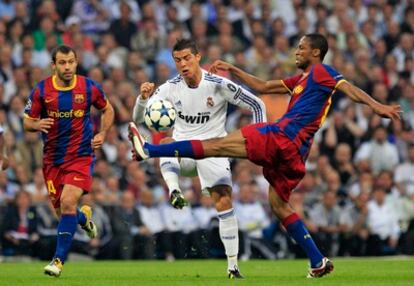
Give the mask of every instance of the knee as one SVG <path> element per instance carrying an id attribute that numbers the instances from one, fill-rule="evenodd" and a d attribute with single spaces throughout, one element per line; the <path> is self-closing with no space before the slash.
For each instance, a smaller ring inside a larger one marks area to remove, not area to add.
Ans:
<path id="1" fill-rule="evenodd" d="M 216 200 L 216 209 L 222 211 L 227 210 L 231 208 L 232 208 L 232 202 L 231 197 L 227 196 L 223 196 L 219 198 L 217 202 Z"/>
<path id="2" fill-rule="evenodd" d="M 292 209 L 287 202 L 280 200 L 274 201 L 276 200 L 269 200 L 270 206 L 272 211 L 275 216 L 281 220 L 282 220 L 291 214 L 292 214 L 293 210 Z"/>
<path id="3" fill-rule="evenodd" d="M 61 213 L 75 213 L 77 209 L 78 201 L 78 199 L 76 195 L 74 194 L 66 194 L 62 196 L 60 200 L 60 205 Z"/>
<path id="4" fill-rule="evenodd" d="M 215 206 L 217 211 L 224 211 L 232 208 L 231 188 L 229 186 L 221 188 L 216 188 L 211 191 L 212 195 L 213 198 L 215 202 Z"/>

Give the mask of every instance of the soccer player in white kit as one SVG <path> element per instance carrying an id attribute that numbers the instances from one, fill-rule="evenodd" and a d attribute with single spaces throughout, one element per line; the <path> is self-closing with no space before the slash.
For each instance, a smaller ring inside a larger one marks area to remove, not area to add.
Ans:
<path id="1" fill-rule="evenodd" d="M 208 139 L 227 135 L 225 128 L 228 102 L 243 108 L 249 109 L 252 113 L 254 122 L 266 122 L 266 112 L 264 103 L 256 96 L 226 78 L 209 74 L 200 67 L 201 56 L 194 40 L 179 39 L 174 46 L 172 53 L 179 75 L 167 81 L 156 90 L 154 84 L 149 82 L 143 83 L 140 88 L 140 93 L 134 106 L 133 119 L 136 123 L 143 122 L 145 106 L 155 100 L 166 99 L 174 105 L 177 115 L 172 137 L 173 140 L 195 139 Z M 162 175 L 169 189 L 171 204 L 176 208 L 183 208 L 187 203 L 180 190 L 179 183 L 180 170 L 184 165 L 188 166 L 194 163 L 199 177 L 202 189 L 208 191 L 214 200 L 219 220 L 219 233 L 224 246 L 228 262 L 228 278 L 243 278 L 238 269 L 237 258 L 239 248 L 238 227 L 232 204 L 231 195 L 232 187 L 230 164 L 228 158 L 211 158 L 200 160 L 172 158 L 161 158 L 160 162 Z"/>

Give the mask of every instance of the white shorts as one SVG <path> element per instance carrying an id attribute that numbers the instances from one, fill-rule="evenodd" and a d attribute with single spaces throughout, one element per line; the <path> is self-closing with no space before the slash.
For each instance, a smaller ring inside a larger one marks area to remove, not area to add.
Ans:
<path id="1" fill-rule="evenodd" d="M 186 176 L 192 175 L 194 176 L 198 174 L 200 182 L 201 187 L 203 191 L 209 188 L 219 185 L 225 185 L 232 186 L 232 176 L 230 167 L 230 163 L 228 158 L 209 158 L 197 160 L 192 159 L 188 158 L 181 158 L 180 163 L 181 175 Z M 196 168 L 197 173 L 193 172 Z"/>

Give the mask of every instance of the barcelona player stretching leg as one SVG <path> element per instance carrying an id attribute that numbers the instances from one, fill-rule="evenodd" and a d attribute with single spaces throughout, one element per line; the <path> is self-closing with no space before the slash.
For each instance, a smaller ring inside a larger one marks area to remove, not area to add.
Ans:
<path id="1" fill-rule="evenodd" d="M 202 141 L 198 140 L 179 141 L 164 145 L 152 145 L 145 142 L 134 125 L 130 123 L 130 134 L 136 159 L 141 160 L 152 157 L 168 157 L 177 154 L 182 157 L 188 157 L 197 159 L 211 157 L 230 157 L 247 158 L 251 161 L 263 167 L 263 174 L 270 184 L 269 199 L 272 211 L 280 220 L 290 236 L 303 248 L 310 260 L 310 266 L 307 277 L 321 277 L 331 272 L 334 268 L 333 263 L 320 252 L 302 221 L 289 204 L 289 199 L 291 192 L 305 175 L 305 162 L 315 134 L 323 122 L 330 106 L 332 96 L 336 90 L 340 90 L 356 102 L 366 104 L 372 108 L 374 112 L 381 116 L 396 120 L 400 119 L 400 106 L 385 105 L 376 101 L 363 91 L 344 80 L 342 76 L 330 66 L 322 64 L 323 59 L 328 50 L 328 44 L 326 38 L 319 34 L 308 34 L 301 38 L 296 51 L 296 65 L 304 73 L 282 80 L 263 81 L 223 61 L 216 61 L 209 71 L 227 70 L 237 77 L 244 83 L 260 93 L 290 93 L 291 99 L 286 114 L 276 122 L 251 124 L 224 137 Z"/>
<path id="2" fill-rule="evenodd" d="M 57 231 L 57 245 L 55 254 L 52 261 L 44 269 L 46 274 L 57 277 L 60 275 L 71 245 L 72 240 L 78 224 L 85 230 L 89 237 L 94 238 L 97 234 L 96 227 L 92 221 L 92 212 L 90 206 L 84 206 L 78 209 L 78 202 L 83 194 L 89 192 L 91 187 L 94 162 L 94 150 L 102 146 L 107 132 L 113 122 L 114 116 L 114 110 L 102 91 L 100 85 L 88 78 L 76 75 L 77 59 L 75 51 L 70 47 L 63 45 L 53 49 L 51 64 L 54 74 L 38 83 L 32 91 L 25 108 L 24 126 L 26 131 L 37 132 L 42 132 L 44 147 L 43 172 L 51 201 L 60 219 Z M 100 131 L 94 137 L 90 116 L 91 106 L 93 106 L 102 112 Z"/>

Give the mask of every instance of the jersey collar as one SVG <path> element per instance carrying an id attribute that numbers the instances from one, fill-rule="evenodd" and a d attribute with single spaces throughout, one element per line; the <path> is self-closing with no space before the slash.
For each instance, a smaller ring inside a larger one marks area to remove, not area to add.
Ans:
<path id="1" fill-rule="evenodd" d="M 74 77 L 73 81 L 71 85 L 67 87 L 62 87 L 58 86 L 57 82 L 56 81 L 56 75 L 53 75 L 52 78 L 52 82 L 53 86 L 56 90 L 63 91 L 67 91 L 72 89 L 76 86 L 77 82 L 77 75 L 74 75 Z"/>

